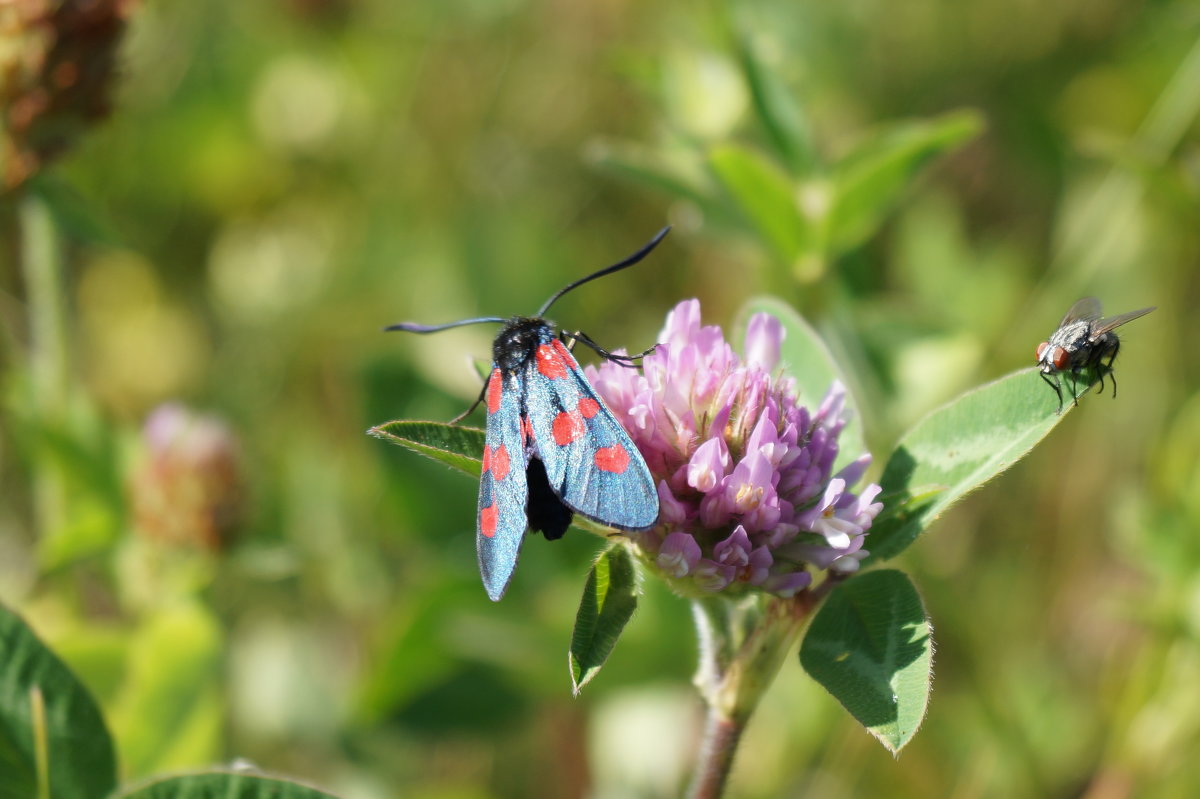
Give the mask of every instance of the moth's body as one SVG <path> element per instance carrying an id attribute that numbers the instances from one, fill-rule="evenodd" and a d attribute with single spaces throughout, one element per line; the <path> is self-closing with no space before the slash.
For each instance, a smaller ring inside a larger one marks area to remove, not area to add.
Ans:
<path id="1" fill-rule="evenodd" d="M 495 365 L 508 375 L 520 370 L 528 361 L 536 356 L 537 346 L 548 338 L 554 338 L 553 329 L 548 321 L 542 318 L 516 316 L 507 321 L 504 328 L 498 333 L 493 342 L 493 360 Z"/>
<path id="2" fill-rule="evenodd" d="M 388 329 L 425 333 L 486 321 L 503 325 L 493 342 L 493 365 L 478 402 L 483 402 L 487 415 L 477 514 L 477 545 L 481 575 L 490 599 L 500 600 L 513 574 L 526 530 L 539 531 L 552 540 L 563 536 L 576 513 L 597 523 L 627 531 L 644 531 L 655 525 L 660 509 L 656 485 L 645 462 L 630 437 L 591 385 L 564 340 L 586 343 L 605 359 L 631 366 L 642 355 L 628 356 L 607 352 L 581 332 L 560 333 L 542 316 L 556 299 L 581 284 L 637 263 L 661 241 L 668 229 L 664 228 L 649 244 L 624 260 L 568 285 L 545 302 L 535 316 L 484 317 L 434 326 L 403 322 Z"/>

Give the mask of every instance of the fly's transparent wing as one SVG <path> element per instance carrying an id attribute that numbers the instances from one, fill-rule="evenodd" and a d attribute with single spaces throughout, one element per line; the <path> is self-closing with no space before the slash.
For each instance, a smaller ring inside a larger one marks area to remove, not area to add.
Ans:
<path id="1" fill-rule="evenodd" d="M 1099 319 L 1102 313 L 1100 301 L 1094 297 L 1085 297 L 1076 301 L 1069 309 L 1059 324 L 1061 328 L 1078 321 L 1088 321 Z"/>
<path id="2" fill-rule="evenodd" d="M 1116 328 L 1144 315 L 1156 309 L 1156 305 L 1116 315 L 1099 320 L 1092 328 L 1092 338 L 1096 338 Z"/>

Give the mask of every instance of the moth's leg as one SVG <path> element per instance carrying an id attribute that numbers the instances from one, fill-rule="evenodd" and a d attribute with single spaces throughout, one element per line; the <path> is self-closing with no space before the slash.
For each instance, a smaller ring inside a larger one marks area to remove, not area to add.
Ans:
<path id="1" fill-rule="evenodd" d="M 623 366 L 634 368 L 638 365 L 634 362 L 654 352 L 657 345 L 653 346 L 641 353 L 634 355 L 620 355 L 614 354 L 602 348 L 588 336 L 580 331 L 571 332 L 561 331 L 559 336 L 567 345 L 569 349 L 573 350 L 575 342 L 582 343 L 592 349 L 603 358 Z"/>
<path id="2" fill-rule="evenodd" d="M 489 376 L 488 380 L 484 382 L 479 395 L 467 410 L 450 420 L 448 424 L 453 425 L 458 423 L 471 414 L 483 401 L 486 395 L 488 384 L 492 378 Z"/>

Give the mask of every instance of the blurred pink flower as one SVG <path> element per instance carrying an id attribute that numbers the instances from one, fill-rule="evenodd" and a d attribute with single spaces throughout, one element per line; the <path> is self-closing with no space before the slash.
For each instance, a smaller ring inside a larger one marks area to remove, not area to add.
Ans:
<path id="1" fill-rule="evenodd" d="M 217 418 L 196 413 L 178 404 L 170 403 L 157 407 L 147 419 L 142 430 L 143 456 L 132 477 L 130 488 L 132 509 L 138 531 L 151 538 L 171 544 L 219 550 L 229 543 L 240 515 L 242 481 L 238 461 L 237 442 L 227 426 Z"/>

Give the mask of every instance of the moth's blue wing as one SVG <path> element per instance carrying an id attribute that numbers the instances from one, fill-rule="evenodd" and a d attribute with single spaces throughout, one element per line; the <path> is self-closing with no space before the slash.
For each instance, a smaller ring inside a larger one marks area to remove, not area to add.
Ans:
<path id="1" fill-rule="evenodd" d="M 523 371 L 527 415 L 532 432 L 533 448 L 545 466 L 550 487 L 570 509 L 601 524 L 630 531 L 643 530 L 655 525 L 659 511 L 658 493 L 648 467 L 628 435 L 587 381 L 577 362 L 561 341 L 547 332 Z"/>
<path id="2" fill-rule="evenodd" d="M 485 393 L 487 414 L 483 468 L 480 481 L 477 523 L 477 550 L 481 576 L 489 598 L 497 602 L 503 595 L 515 569 L 527 524 L 526 513 L 527 486 L 526 473 L 526 452 L 521 422 L 523 379 L 518 373 L 504 376 L 500 369 L 494 367 Z"/>

